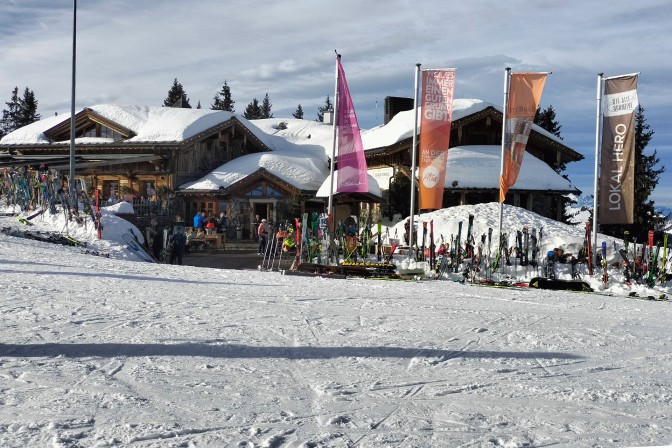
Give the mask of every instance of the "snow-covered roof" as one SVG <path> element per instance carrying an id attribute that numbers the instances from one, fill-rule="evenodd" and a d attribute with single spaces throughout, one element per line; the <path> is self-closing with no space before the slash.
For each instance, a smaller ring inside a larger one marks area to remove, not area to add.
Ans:
<path id="1" fill-rule="evenodd" d="M 368 177 L 368 194 L 381 198 L 382 197 L 382 193 L 379 186 L 377 181 L 373 176 L 369 174 Z M 329 174 L 319 188 L 315 196 L 325 198 L 330 196 L 331 186 L 331 176 Z M 336 189 L 338 180 L 338 172 L 337 169 L 334 173 L 334 193 L 336 193 Z"/>
<path id="2" fill-rule="evenodd" d="M 275 151 L 249 154 L 237 158 L 219 167 L 200 179 L 180 186 L 181 190 L 217 190 L 225 188 L 263 168 L 272 174 L 301 190 L 317 190 L 329 172 L 326 157 L 318 151 L 298 147 L 294 149 L 283 148 Z"/>
<path id="3" fill-rule="evenodd" d="M 227 121 L 234 117 L 238 120 L 266 145 L 271 148 L 279 141 L 261 130 L 242 116 L 229 112 L 204 109 L 195 109 L 104 104 L 93 106 L 88 108 L 101 116 L 134 132 L 135 136 L 124 141 L 133 143 L 150 142 L 180 142 L 188 139 L 204 131 Z M 44 133 L 53 127 L 70 119 L 70 113 L 47 118 L 11 132 L 0 141 L 1 144 L 48 144 L 49 140 Z"/>
<path id="4" fill-rule="evenodd" d="M 180 189 L 197 190 L 215 190 L 227 187 L 262 168 L 299 189 L 306 190 L 318 190 L 328 176 L 327 161 L 333 150 L 333 126 L 311 120 L 274 118 L 250 121 L 238 114 L 213 110 L 102 104 L 88 108 L 101 116 L 134 132 L 134 136 L 125 142 L 182 142 L 234 117 L 272 151 L 243 156 L 226 163 L 197 181 L 182 185 Z M 446 188 L 451 188 L 454 181 L 458 182 L 458 188 L 499 188 L 500 146 L 466 146 L 450 148 L 447 166 Z M 545 163 L 527 153 L 515 189 L 574 191 L 571 183 L 557 174 Z M 361 131 L 364 150 L 390 146 L 413 136 L 415 111 L 411 110 L 397 114 L 387 125 Z M 69 113 L 47 118 L 14 131 L 0 140 L 1 144 L 49 144 L 44 132 L 69 119 Z M 473 114 L 496 105 L 475 99 L 455 99 L 453 105 L 453 121 Z M 79 143 L 110 143 L 109 139 L 86 139 L 78 139 Z M 535 125 L 535 130 L 557 140 L 554 136 Z"/>
<path id="5" fill-rule="evenodd" d="M 328 197 L 330 188 L 329 172 L 326 160 L 319 157 L 316 151 L 305 151 L 305 147 L 292 150 L 285 149 L 278 151 L 251 154 L 237 158 L 219 167 L 199 180 L 179 186 L 184 190 L 210 191 L 228 187 L 234 183 L 252 174 L 262 167 L 271 173 L 302 190 L 318 190 L 316 197 Z M 501 147 L 496 145 L 474 145 L 476 146 L 454 147 L 449 150 L 446 168 L 445 189 L 499 189 Z M 545 163 L 526 152 L 518 179 L 513 189 L 543 191 L 577 191 L 571 182 L 559 175 Z M 369 174 L 369 193 L 381 197 L 381 191 L 375 179 Z M 455 180 L 457 184 L 453 187 Z"/>
<path id="6" fill-rule="evenodd" d="M 333 125 L 312 120 L 289 118 L 270 118 L 266 119 L 253 120 L 253 124 L 265 133 L 269 135 L 280 137 L 293 144 L 319 146 L 324 150 L 326 154 L 331 154 L 333 142 Z"/>
<path id="7" fill-rule="evenodd" d="M 48 117 L 15 130 L 6 135 L 0 140 L 0 144 L 45 144 L 49 142 L 43 132 L 57 125 L 70 117 L 70 113 L 66 115 L 61 115 Z"/>
<path id="8" fill-rule="evenodd" d="M 471 145 L 449 148 L 446 168 L 445 189 L 499 189 L 499 177 L 501 169 L 501 147 L 497 145 Z M 576 191 L 571 182 L 556 173 L 549 165 L 530 154 L 526 152 L 523 159 L 520 172 L 516 183 L 511 189 L 527 190 Z M 457 184 L 453 187 L 455 180 Z"/>
<path id="9" fill-rule="evenodd" d="M 279 136 L 295 144 L 309 144 L 321 146 L 327 155 L 331 155 L 333 147 L 333 125 L 308 120 L 271 118 L 271 119 L 254 120 L 254 124 L 267 134 Z M 397 113 L 389 123 L 367 130 L 361 129 L 362 141 L 365 151 L 382 147 L 390 146 L 412 137 L 414 129 L 413 122 L 415 114 L 413 110 Z M 453 121 L 473 114 L 495 105 L 476 99 L 455 99 L 453 105 Z M 278 126 L 283 121 L 286 125 L 286 129 L 279 129 Z"/>
<path id="10" fill-rule="evenodd" d="M 88 108 L 107 119 L 133 131 L 136 136 L 124 141 L 137 143 L 144 142 L 181 142 L 234 117 L 238 120 L 268 147 L 272 149 L 283 147 L 287 143 L 294 145 L 308 145 L 314 148 L 319 148 L 330 158 L 333 148 L 333 126 L 310 120 L 287 118 L 273 118 L 250 121 L 238 114 L 215 110 L 103 104 Z M 414 129 L 413 123 L 415 115 L 414 109 L 398 113 L 388 124 L 361 131 L 363 146 L 367 150 L 390 146 L 412 137 Z M 43 133 L 49 129 L 69 119 L 71 114 L 66 113 L 58 116 L 49 117 L 11 132 L 0 141 L 1 144 L 46 144 L 50 141 Z M 496 105 L 476 99 L 454 99 L 453 104 L 453 122 L 491 107 L 500 110 Z M 535 131 L 564 144 L 559 138 L 535 125 Z M 106 143 L 98 139 L 96 142 Z M 287 126 L 278 126 L 283 123 Z"/>
<path id="11" fill-rule="evenodd" d="M 362 132 L 362 140 L 365 150 L 391 146 L 401 141 L 412 138 L 414 130 L 414 126 L 415 110 L 410 110 L 397 113 L 386 125 L 379 126 L 370 130 Z M 490 103 L 475 99 L 454 99 L 453 104 L 452 122 L 483 110 L 489 107 L 497 107 Z M 420 125 L 421 114 L 418 112 L 418 130 Z"/>

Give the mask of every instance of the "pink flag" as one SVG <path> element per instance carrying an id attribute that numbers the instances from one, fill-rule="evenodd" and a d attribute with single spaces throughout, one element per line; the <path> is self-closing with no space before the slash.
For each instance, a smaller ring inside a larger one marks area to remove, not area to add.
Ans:
<path id="1" fill-rule="evenodd" d="M 337 101 L 338 159 L 337 192 L 368 192 L 368 177 L 367 168 L 361 136 L 355 111 L 347 84 L 345 75 L 339 57 L 337 57 L 338 76 L 337 87 Z"/>

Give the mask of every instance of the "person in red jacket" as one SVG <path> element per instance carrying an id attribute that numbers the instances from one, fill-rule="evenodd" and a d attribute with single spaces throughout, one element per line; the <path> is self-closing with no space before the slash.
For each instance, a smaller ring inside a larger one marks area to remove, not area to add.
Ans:
<path id="1" fill-rule="evenodd" d="M 205 228 L 206 234 L 210 235 L 213 234 L 216 228 L 216 219 L 213 213 L 211 211 L 208 217 L 205 221 Z"/>

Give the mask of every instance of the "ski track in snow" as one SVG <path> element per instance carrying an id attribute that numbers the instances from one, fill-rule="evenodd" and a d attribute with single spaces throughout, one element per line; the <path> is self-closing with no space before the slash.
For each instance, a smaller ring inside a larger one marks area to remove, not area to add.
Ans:
<path id="1" fill-rule="evenodd" d="M 132 262 L 83 255 L 77 250 L 0 235 L 0 304 L 4 330 L 0 350 L 0 447 L 185 447 L 226 446 L 253 447 L 439 447 L 646 446 L 672 443 L 672 405 L 670 304 L 588 294 L 484 288 L 444 281 L 382 282 L 285 277 L 273 272 L 228 271 Z"/>

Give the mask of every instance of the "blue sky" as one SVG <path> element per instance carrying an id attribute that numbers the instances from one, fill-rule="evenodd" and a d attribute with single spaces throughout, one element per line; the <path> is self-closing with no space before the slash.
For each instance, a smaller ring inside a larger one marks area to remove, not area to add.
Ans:
<path id="1" fill-rule="evenodd" d="M 503 94 L 503 69 L 508 66 L 514 71 L 551 71 L 541 102 L 542 109 L 552 104 L 566 144 L 585 156 L 585 160 L 568 165 L 570 180 L 585 193 L 593 192 L 594 169 L 597 73 L 611 76 L 641 71 L 638 96 L 654 135 L 647 152 L 656 149 L 666 170 L 653 196 L 657 205 L 672 207 L 672 85 L 672 39 L 669 35 L 672 11 L 668 0 L 619 1 L 475 0 L 469 2 L 418 0 L 313 2 L 294 0 L 279 1 L 203 0 L 196 2 L 168 0 L 78 0 L 77 22 L 77 107 L 108 103 L 161 106 L 175 77 L 184 87 L 192 104 L 208 108 L 226 80 L 231 88 L 238 113 L 254 98 L 261 100 L 268 92 L 276 118 L 288 116 L 301 104 L 307 118 L 315 118 L 317 109 L 334 90 L 334 49 L 343 55 L 342 60 L 361 127 L 366 129 L 382 123 L 385 96 L 413 96 L 414 68 L 417 62 L 425 68 L 458 67 L 455 97 L 475 98 L 501 105 Z M 73 0 L 1 0 L 0 11 L 0 101 L 8 101 L 15 86 L 34 90 L 43 117 L 70 110 Z"/>

